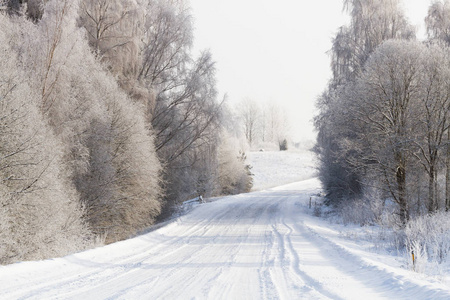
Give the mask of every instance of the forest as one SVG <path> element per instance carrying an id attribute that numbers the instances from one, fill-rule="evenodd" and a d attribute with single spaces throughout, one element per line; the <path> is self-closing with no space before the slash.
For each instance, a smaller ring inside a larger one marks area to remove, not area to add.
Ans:
<path id="1" fill-rule="evenodd" d="M 342 217 L 348 221 L 363 224 L 383 224 L 398 231 L 401 237 L 399 243 L 427 256 L 430 260 L 441 262 L 450 251 L 450 244 L 448 240 L 450 200 L 450 113 L 450 1 L 431 1 L 425 21 L 427 37 L 424 41 L 417 40 L 415 29 L 405 16 L 401 1 L 391 0 L 344 0 L 344 9 L 350 16 L 349 24 L 339 28 L 333 39 L 330 52 L 332 77 L 327 88 L 319 98 L 317 103 L 320 113 L 315 119 L 318 138 L 315 150 L 320 159 L 319 174 L 327 195 L 326 202 L 339 211 Z"/>
<path id="2" fill-rule="evenodd" d="M 0 2 L 0 238 L 0 264 L 6 264 L 24 260 L 33 260 L 59 256 L 128 238 L 171 214 L 178 203 L 200 196 L 208 197 L 250 191 L 252 184 L 250 168 L 246 163 L 238 124 L 226 121 L 232 110 L 225 99 L 219 101 L 216 85 L 214 60 L 208 50 L 195 54 L 193 50 L 193 22 L 189 7 L 184 0 L 150 0 L 146 1 L 124 0 L 9 0 Z"/>

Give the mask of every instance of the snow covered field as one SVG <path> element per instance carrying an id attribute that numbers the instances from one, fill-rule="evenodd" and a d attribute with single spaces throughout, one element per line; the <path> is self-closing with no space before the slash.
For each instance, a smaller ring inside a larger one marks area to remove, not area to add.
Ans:
<path id="1" fill-rule="evenodd" d="M 0 299 L 450 299 L 450 287 L 448 283 L 413 272 L 402 258 L 371 252 L 366 241 L 360 242 L 345 236 L 346 227 L 332 224 L 313 216 L 308 206 L 310 196 L 321 191 L 318 179 L 312 178 L 283 186 L 225 198 L 201 205 L 186 215 L 153 232 L 125 241 L 65 257 L 45 261 L 21 263 L 0 267 Z M 252 157 L 253 171 L 272 169 L 268 166 L 256 165 L 281 161 L 284 154 L 264 152 Z M 257 174 L 256 187 L 268 184 L 257 178 L 275 178 L 272 171 L 270 175 Z M 312 177 L 313 168 L 299 168 L 305 172 L 299 176 Z M 287 181 L 296 175 L 283 175 Z M 287 152 L 285 158 L 289 156 L 294 159 L 295 155 Z M 349 227 L 352 233 L 357 229 Z"/>
<path id="2" fill-rule="evenodd" d="M 316 174 L 315 167 L 315 162 L 316 158 L 312 152 L 305 150 L 304 151 L 297 150 L 293 151 L 281 151 L 259 152 L 251 152 L 247 153 L 247 161 L 252 167 L 251 171 L 254 175 L 254 184 L 253 189 L 255 191 L 269 188 L 313 178 Z"/>

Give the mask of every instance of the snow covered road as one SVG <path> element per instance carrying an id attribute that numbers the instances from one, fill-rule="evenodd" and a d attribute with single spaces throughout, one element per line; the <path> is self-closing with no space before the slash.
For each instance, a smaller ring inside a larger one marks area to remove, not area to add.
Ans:
<path id="1" fill-rule="evenodd" d="M 305 212 L 310 195 L 317 192 L 319 185 L 317 178 L 268 190 L 229 197 L 202 205 L 183 217 L 157 230 L 133 239 L 61 258 L 38 262 L 27 262 L 0 267 L 0 299 L 263 299 L 450 299 L 450 287 L 438 282 L 419 281 L 409 271 L 390 267 L 369 259 L 369 255 L 360 254 L 355 250 L 338 243 L 331 225 L 325 227 Z"/>

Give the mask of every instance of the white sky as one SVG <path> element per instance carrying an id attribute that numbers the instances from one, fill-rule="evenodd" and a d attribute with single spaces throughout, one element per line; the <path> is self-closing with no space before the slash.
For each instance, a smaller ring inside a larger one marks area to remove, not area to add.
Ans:
<path id="1" fill-rule="evenodd" d="M 295 140 L 310 139 L 314 138 L 312 119 L 315 114 L 315 101 L 325 88 L 331 76 L 329 56 L 325 53 L 331 48 L 331 40 L 339 27 L 345 24 L 348 17 L 342 13 L 342 0 L 277 0 L 190 0 L 195 22 L 195 49 L 210 49 L 216 62 L 218 86 L 221 97 L 226 93 L 231 103 L 247 98 L 262 102 L 273 101 L 286 109 L 290 117 L 292 135 Z M 407 9 L 407 15 L 413 25 L 422 26 L 430 0 L 404 0 L 404 4 Z"/>

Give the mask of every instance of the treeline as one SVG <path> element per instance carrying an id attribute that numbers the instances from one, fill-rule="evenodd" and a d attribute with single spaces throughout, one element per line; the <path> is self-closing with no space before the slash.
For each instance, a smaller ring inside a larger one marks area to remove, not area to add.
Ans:
<path id="1" fill-rule="evenodd" d="M 394 204 L 395 224 L 402 228 L 411 220 L 424 215 L 433 215 L 439 211 L 448 211 L 450 207 L 450 113 L 450 2 L 434 1 L 429 8 L 425 22 L 428 36 L 426 41 L 421 42 L 416 39 L 414 29 L 408 22 L 398 0 L 344 0 L 344 7 L 351 17 L 349 25 L 341 27 L 334 38 L 331 54 L 333 76 L 328 87 L 318 101 L 320 113 L 315 120 L 318 136 L 316 151 L 320 158 L 320 176 L 327 194 L 328 203 L 340 208 L 353 207 L 353 217 L 362 216 L 359 221 L 368 223 L 380 221 L 385 210 Z"/>
<path id="2" fill-rule="evenodd" d="M 207 50 L 196 57 L 192 54 L 193 28 L 189 7 L 183 0 L 156 0 L 141 1 L 123 0 L 10 0 L 0 2 L 0 238 L 0 264 L 58 256 L 90 247 L 97 243 L 112 242 L 129 237 L 170 213 L 176 204 L 201 194 L 205 197 L 249 191 L 252 183 L 244 153 L 240 153 L 235 131 L 225 118 L 229 112 L 225 104 L 217 100 L 214 61 Z"/>

